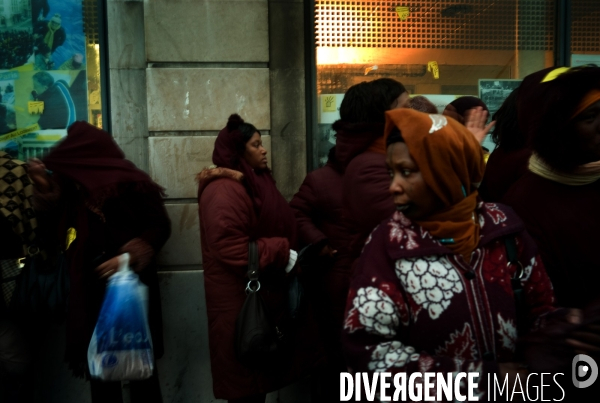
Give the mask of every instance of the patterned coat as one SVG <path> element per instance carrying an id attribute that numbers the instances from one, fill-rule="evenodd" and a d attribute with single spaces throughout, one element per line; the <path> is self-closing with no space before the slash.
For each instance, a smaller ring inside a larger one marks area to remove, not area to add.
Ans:
<path id="1" fill-rule="evenodd" d="M 519 260 L 524 268 L 522 282 L 529 310 L 529 319 L 532 326 L 538 317 L 554 309 L 552 286 L 537 254 L 535 244 L 523 228 L 523 224 L 513 211 L 504 206 L 479 202 L 477 212 L 481 228 L 479 244 L 468 263 L 438 242 L 426 231 L 398 212 L 378 226 L 368 239 L 358 264 L 356 276 L 353 280 L 348 298 L 344 337 L 345 354 L 351 370 L 357 372 L 419 372 L 432 371 L 445 373 L 477 371 L 483 373 L 479 381 L 480 397 L 487 389 L 487 373 L 498 373 L 497 362 L 512 362 L 517 337 L 515 305 L 510 280 L 516 265 L 507 265 L 506 248 L 503 240 L 505 236 L 516 237 Z"/>

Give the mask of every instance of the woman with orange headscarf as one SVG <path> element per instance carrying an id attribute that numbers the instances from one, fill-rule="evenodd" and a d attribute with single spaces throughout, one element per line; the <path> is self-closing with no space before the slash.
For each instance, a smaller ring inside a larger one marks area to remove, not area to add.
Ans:
<path id="1" fill-rule="evenodd" d="M 346 358 L 351 369 L 357 372 L 421 373 L 430 371 L 443 373 L 476 372 L 480 374 L 475 395 L 485 401 L 490 373 L 503 381 L 506 374 L 514 381 L 516 374 L 527 375 L 524 363 L 530 363 L 515 354 L 517 337 L 530 331 L 542 316 L 557 317 L 565 311 L 554 311 L 552 287 L 537 253 L 535 244 L 525 230 L 522 222 L 511 209 L 501 205 L 482 202 L 478 197 L 477 188 L 483 176 L 484 166 L 481 146 L 464 125 L 442 115 L 430 115 L 412 110 L 404 109 L 386 112 L 387 163 L 392 179 L 389 189 L 397 211 L 373 231 L 366 243 L 349 293 L 343 338 Z M 514 289 L 522 289 L 523 298 L 514 297 Z"/>

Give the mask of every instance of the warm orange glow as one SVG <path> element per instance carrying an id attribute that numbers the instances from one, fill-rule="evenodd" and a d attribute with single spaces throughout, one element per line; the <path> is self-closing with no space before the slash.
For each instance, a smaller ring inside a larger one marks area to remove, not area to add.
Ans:
<path id="1" fill-rule="evenodd" d="M 467 59 L 471 65 L 504 65 L 512 63 L 514 56 L 514 51 L 476 50 L 452 49 L 421 49 L 391 48 L 339 47 L 317 47 L 317 65 L 348 64 L 380 65 L 393 64 L 421 64 L 425 65 L 432 60 L 437 61 L 440 66 L 449 64 L 462 65 Z"/>
<path id="2" fill-rule="evenodd" d="M 378 21 L 374 17 L 380 6 L 369 9 L 348 4 L 338 4 L 341 2 L 329 1 L 323 1 L 315 6 L 316 34 L 316 41 L 319 46 L 355 46 L 363 42 L 365 36 L 370 36 L 373 27 Z"/>

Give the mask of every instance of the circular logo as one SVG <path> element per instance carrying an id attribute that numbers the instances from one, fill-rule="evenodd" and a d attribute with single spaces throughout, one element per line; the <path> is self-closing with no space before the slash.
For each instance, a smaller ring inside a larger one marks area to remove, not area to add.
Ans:
<path id="1" fill-rule="evenodd" d="M 105 368 L 111 368 L 117 365 L 118 361 L 117 357 L 113 354 L 107 354 L 103 357 L 102 362 L 102 366 Z"/>
<path id="2" fill-rule="evenodd" d="M 583 354 L 579 354 L 574 357 L 572 363 L 572 378 L 574 386 L 578 388 L 586 388 L 592 385 L 596 380 L 598 376 L 598 367 L 593 358 Z"/>

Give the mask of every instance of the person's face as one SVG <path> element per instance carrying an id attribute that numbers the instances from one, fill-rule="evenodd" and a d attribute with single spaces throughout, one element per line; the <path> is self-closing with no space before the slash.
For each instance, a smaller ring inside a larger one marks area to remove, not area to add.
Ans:
<path id="1" fill-rule="evenodd" d="M 420 220 L 426 218 L 442 208 L 441 202 L 434 193 L 427 185 L 416 163 L 412 158 L 405 143 L 401 142 L 397 142 L 390 145 L 387 149 L 387 157 L 386 161 L 392 180 L 389 189 L 397 210 L 401 212 L 407 217 L 414 220 Z"/>
<path id="2" fill-rule="evenodd" d="M 43 93 L 46 91 L 47 87 L 39 82 L 37 79 L 33 79 L 33 88 L 34 90 L 38 95 Z"/>
<path id="3" fill-rule="evenodd" d="M 573 126 L 575 132 L 579 150 L 581 150 L 581 163 L 587 163 L 600 160 L 600 100 L 587 108 L 574 119 Z"/>
<path id="4" fill-rule="evenodd" d="M 50 24 L 51 28 L 54 30 L 58 29 L 60 26 L 60 24 L 54 21 L 51 21 Z"/>
<path id="5" fill-rule="evenodd" d="M 246 144 L 246 148 L 244 154 L 244 158 L 247 163 L 254 169 L 266 169 L 268 166 L 267 157 L 266 159 L 267 152 L 262 143 L 261 137 L 259 133 L 255 132 L 254 134 Z"/>
<path id="6" fill-rule="evenodd" d="M 400 95 L 390 106 L 390 110 L 402 108 L 408 108 L 410 105 L 410 98 L 409 94 L 406 91 Z"/>

